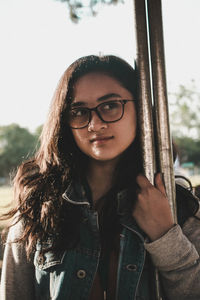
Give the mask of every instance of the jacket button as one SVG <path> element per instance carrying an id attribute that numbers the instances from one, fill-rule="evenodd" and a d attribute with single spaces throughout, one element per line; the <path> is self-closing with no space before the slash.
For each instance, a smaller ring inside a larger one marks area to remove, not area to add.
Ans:
<path id="1" fill-rule="evenodd" d="M 136 271 L 137 270 L 137 266 L 133 264 L 129 264 L 126 266 L 127 270 L 132 271 Z"/>
<path id="2" fill-rule="evenodd" d="M 77 273 L 77 277 L 80 279 L 82 279 L 86 277 L 86 273 L 85 270 L 78 270 Z"/>

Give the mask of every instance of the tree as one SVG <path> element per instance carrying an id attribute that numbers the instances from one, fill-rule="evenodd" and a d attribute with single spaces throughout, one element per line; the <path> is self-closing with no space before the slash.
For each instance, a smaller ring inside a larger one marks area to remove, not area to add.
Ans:
<path id="1" fill-rule="evenodd" d="M 42 131 L 43 125 L 41 125 L 37 127 L 35 131 L 35 134 L 36 138 L 40 139 L 39 138 L 40 136 Z"/>
<path id="2" fill-rule="evenodd" d="M 192 162 L 196 165 L 200 166 L 200 119 L 199 115 L 200 107 L 200 94 L 197 89 L 193 81 L 190 88 L 181 85 L 176 93 L 169 93 L 170 121 L 173 138 L 179 150 L 179 155 L 181 163 L 186 162 Z"/>
<path id="3" fill-rule="evenodd" d="M 40 145 L 40 137 L 43 127 L 43 125 L 41 125 L 37 127 L 34 133 L 36 143 L 35 147 L 35 151 L 37 151 Z"/>
<path id="4" fill-rule="evenodd" d="M 120 2 L 123 2 L 123 0 L 59 0 L 57 1 L 65 2 L 67 3 L 69 10 L 70 17 L 73 22 L 77 23 L 84 15 L 89 15 L 87 14 L 94 16 L 96 15 L 98 10 L 98 6 L 101 4 L 105 4 L 109 5 L 112 4 L 116 4 Z"/>
<path id="5" fill-rule="evenodd" d="M 27 159 L 33 155 L 36 149 L 36 147 L 38 136 L 35 134 L 30 133 L 28 129 L 23 128 L 16 124 L 12 124 L 7 126 L 1 126 L 0 129 L 0 177 L 8 177 L 10 172 L 17 168 L 17 167 L 22 161 Z"/>
<path id="6" fill-rule="evenodd" d="M 200 140 L 195 140 L 189 137 L 182 137 L 178 138 L 174 138 L 175 144 L 176 144 L 178 149 L 178 153 L 181 164 L 185 162 L 193 162 L 196 166 L 200 166 Z"/>
<path id="7" fill-rule="evenodd" d="M 200 139 L 200 119 L 199 115 L 200 107 L 200 94 L 197 89 L 194 83 L 189 89 L 184 86 L 180 84 L 179 90 L 175 93 L 169 93 L 170 115 L 170 120 L 173 136 L 181 138 L 182 137 L 190 137 L 194 139 Z"/>

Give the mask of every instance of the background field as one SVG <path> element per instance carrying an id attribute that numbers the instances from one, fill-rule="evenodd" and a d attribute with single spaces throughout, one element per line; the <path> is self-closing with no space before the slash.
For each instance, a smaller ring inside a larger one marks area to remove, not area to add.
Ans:
<path id="1" fill-rule="evenodd" d="M 7 212 L 11 206 L 10 205 L 13 199 L 13 189 L 9 186 L 3 186 L 1 187 L 0 188 L 0 214 Z M 0 220 L 0 231 L 8 222 L 9 221 L 4 221 Z"/>
<path id="2" fill-rule="evenodd" d="M 13 189 L 9 186 L 4 186 L 0 187 L 0 214 L 7 212 L 10 206 L 8 205 L 12 202 L 13 196 Z M 0 236 L 0 275 L 1 273 L 2 262 L 3 254 L 3 246 L 1 242 L 1 234 Z M 0 224 L 0 235 L 2 230 L 9 222 L 7 221 L 2 221 L 1 219 Z"/>
<path id="3" fill-rule="evenodd" d="M 7 212 L 13 199 L 13 189 L 9 186 L 1 186 L 0 189 L 0 216 L 3 213 Z M 2 262 L 3 254 L 3 246 L 1 242 L 1 235 L 0 237 L 0 275 L 1 273 Z M 10 221 L 1 221 L 0 219 L 0 235 L 2 230 L 9 222 Z"/>

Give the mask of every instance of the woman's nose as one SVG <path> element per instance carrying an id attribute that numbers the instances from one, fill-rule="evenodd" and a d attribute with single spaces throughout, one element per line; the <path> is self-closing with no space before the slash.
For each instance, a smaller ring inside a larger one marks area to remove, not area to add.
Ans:
<path id="1" fill-rule="evenodd" d="M 91 114 L 91 119 L 88 125 L 88 131 L 94 131 L 96 132 L 102 129 L 107 127 L 107 123 L 106 123 L 100 119 L 100 118 L 96 112 L 94 111 L 92 111 Z"/>

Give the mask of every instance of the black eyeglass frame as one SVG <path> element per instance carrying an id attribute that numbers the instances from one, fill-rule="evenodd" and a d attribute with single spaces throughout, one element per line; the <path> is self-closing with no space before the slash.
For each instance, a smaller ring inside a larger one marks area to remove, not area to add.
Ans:
<path id="1" fill-rule="evenodd" d="M 113 123 L 118 121 L 122 119 L 124 115 L 124 107 L 127 102 L 132 102 L 136 101 L 132 99 L 132 100 L 123 99 L 121 100 L 112 100 L 104 102 L 99 104 L 95 107 L 91 108 L 86 107 L 82 107 L 86 110 L 90 112 L 89 113 L 88 123 L 82 127 L 74 127 L 69 124 L 70 128 L 75 129 L 82 129 L 88 126 L 91 121 L 92 117 L 91 111 L 95 111 L 97 115 L 100 119 L 102 121 L 105 123 Z M 112 102 L 120 102 L 122 106 L 122 112 L 121 116 L 117 120 L 111 121 L 105 121 L 102 117 L 99 111 L 98 112 L 98 107 L 102 105 L 104 105 Z M 77 108 L 73 108 L 69 110 L 72 111 L 76 109 Z"/>

